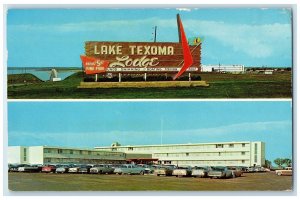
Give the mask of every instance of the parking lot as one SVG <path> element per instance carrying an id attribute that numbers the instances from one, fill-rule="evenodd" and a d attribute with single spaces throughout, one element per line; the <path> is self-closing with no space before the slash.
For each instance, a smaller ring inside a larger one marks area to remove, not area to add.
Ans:
<path id="1" fill-rule="evenodd" d="M 99 174 L 95 175 L 91 174 L 57 174 L 53 173 L 49 174 L 41 173 L 28 173 L 10 172 L 8 175 L 8 181 L 9 189 L 13 191 L 173 191 L 253 191 L 292 191 L 292 176 L 277 176 L 274 172 L 256 173 L 244 173 L 242 177 L 226 179 L 194 178 L 190 177 L 182 177 L 180 178 L 172 176 L 167 177 L 150 175 L 111 175 Z"/>

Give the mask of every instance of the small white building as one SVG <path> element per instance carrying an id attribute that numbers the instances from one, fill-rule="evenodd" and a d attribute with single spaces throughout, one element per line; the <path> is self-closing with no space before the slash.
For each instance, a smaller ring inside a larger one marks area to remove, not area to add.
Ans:
<path id="1" fill-rule="evenodd" d="M 243 73 L 245 72 L 245 68 L 244 65 L 202 65 L 201 68 L 201 72 L 218 72 L 223 73 L 221 72 L 228 73 Z"/>

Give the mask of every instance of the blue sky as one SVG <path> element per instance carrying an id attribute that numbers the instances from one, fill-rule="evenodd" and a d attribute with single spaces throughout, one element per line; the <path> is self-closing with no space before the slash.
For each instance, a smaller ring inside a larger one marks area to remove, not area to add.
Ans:
<path id="1" fill-rule="evenodd" d="M 202 8 L 197 9 L 72 9 L 8 9 L 7 23 L 8 67 L 49 67 L 70 66 L 81 67 L 79 55 L 84 53 L 84 41 L 143 41 L 148 42 L 153 41 L 152 37 L 153 27 L 158 25 L 157 41 L 178 42 L 176 14 L 180 13 L 187 37 L 199 36 L 204 38 L 202 49 L 202 64 L 243 64 L 247 66 L 278 66 L 291 67 L 292 60 L 291 14 L 290 10 L 279 8 L 266 9 L 258 8 L 237 8 L 233 9 L 215 8 Z"/>
<path id="2" fill-rule="evenodd" d="M 42 145 L 72 147 L 81 147 L 110 146 L 113 142 L 117 141 L 124 145 L 161 144 L 162 135 L 162 144 L 169 144 L 213 142 L 248 141 L 262 141 L 266 143 L 266 158 L 272 161 L 278 157 L 284 157 L 291 158 L 292 154 L 292 106 L 290 101 L 272 101 L 260 102 L 256 101 L 234 102 L 230 101 L 218 102 L 210 102 L 88 102 L 8 102 L 8 145 Z"/>

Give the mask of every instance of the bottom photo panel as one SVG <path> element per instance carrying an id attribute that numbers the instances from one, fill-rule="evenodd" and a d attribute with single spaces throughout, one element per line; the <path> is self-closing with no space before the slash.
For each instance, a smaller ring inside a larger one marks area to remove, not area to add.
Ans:
<path id="1" fill-rule="evenodd" d="M 108 101 L 96 102 L 91 101 L 53 102 L 44 101 L 8 102 L 8 144 L 6 153 L 8 169 L 8 190 L 14 191 L 161 191 L 280 191 L 288 193 L 293 191 L 293 132 L 292 101 L 273 101 L 268 101 L 116 101 Z"/>

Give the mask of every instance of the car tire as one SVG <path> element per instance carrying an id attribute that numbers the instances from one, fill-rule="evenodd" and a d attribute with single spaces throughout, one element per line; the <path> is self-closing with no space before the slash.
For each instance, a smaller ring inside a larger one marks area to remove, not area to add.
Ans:
<path id="1" fill-rule="evenodd" d="M 280 176 L 283 174 L 280 172 L 278 172 L 277 175 Z"/>

